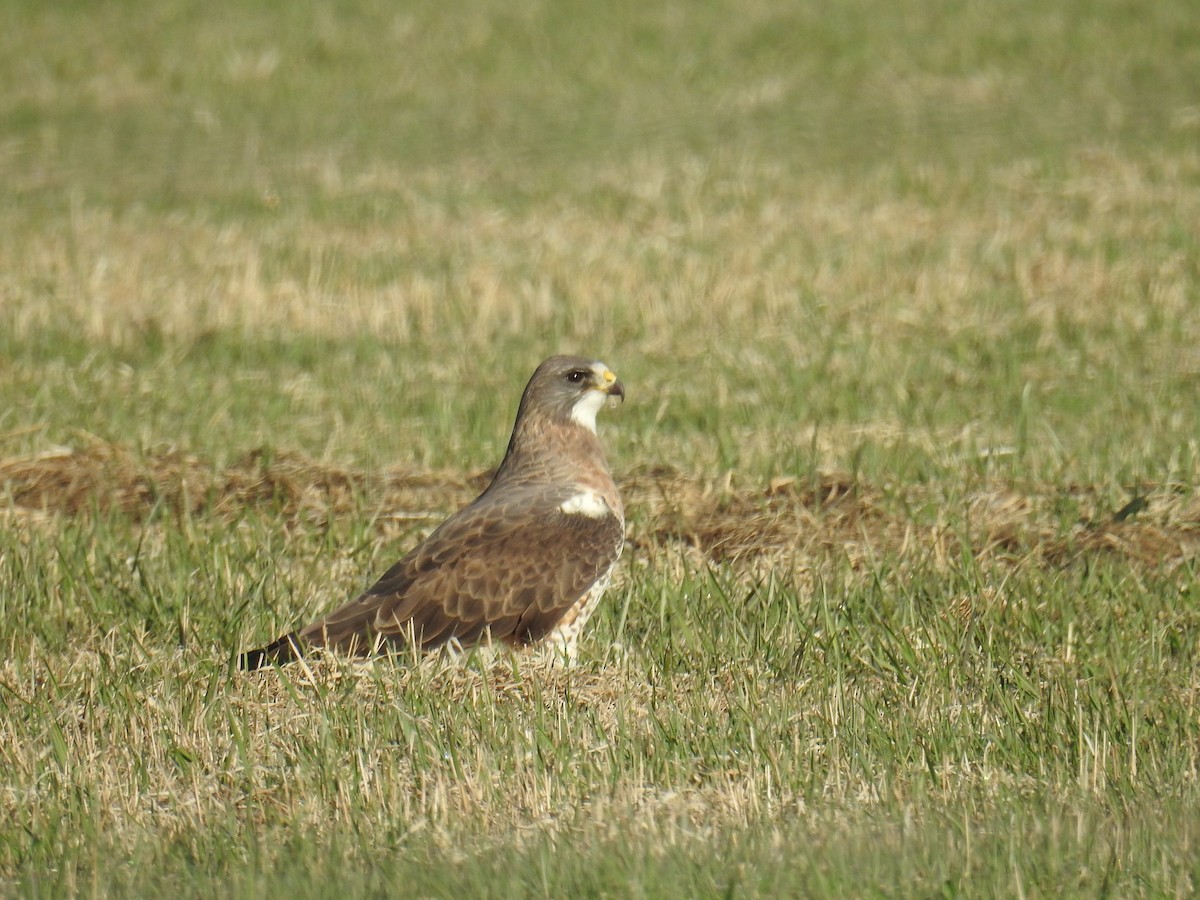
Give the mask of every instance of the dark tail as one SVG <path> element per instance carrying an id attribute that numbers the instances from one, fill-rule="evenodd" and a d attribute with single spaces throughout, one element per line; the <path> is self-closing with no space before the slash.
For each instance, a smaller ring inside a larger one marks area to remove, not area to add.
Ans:
<path id="1" fill-rule="evenodd" d="M 297 632 L 291 632 L 281 637 L 264 647 L 246 652 L 240 655 L 238 661 L 238 669 L 244 671 L 253 671 L 275 664 L 285 664 L 301 658 L 300 641 Z"/>

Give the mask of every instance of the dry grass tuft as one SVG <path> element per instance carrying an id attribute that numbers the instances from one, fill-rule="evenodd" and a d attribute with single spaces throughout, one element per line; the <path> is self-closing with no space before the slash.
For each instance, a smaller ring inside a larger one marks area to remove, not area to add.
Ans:
<path id="1" fill-rule="evenodd" d="M 886 515 L 880 507 L 880 492 L 843 474 L 821 474 L 808 483 L 792 478 L 775 478 L 764 488 L 735 488 L 731 474 L 717 480 L 695 481 L 669 469 L 657 469 L 646 475 L 633 477 L 622 486 L 630 498 L 628 503 L 651 521 L 643 540 L 654 543 L 680 542 L 713 562 L 733 562 L 759 554 L 806 553 L 829 550 L 835 543 L 841 545 L 867 530 L 886 529 Z"/>
<path id="2" fill-rule="evenodd" d="M 370 488 L 381 491 L 392 518 L 423 518 L 465 499 L 487 476 L 464 476 L 393 469 L 379 476 L 312 462 L 293 454 L 252 451 L 219 472 L 196 457 L 170 450 L 140 456 L 121 446 L 98 442 L 85 449 L 53 451 L 29 457 L 0 460 L 0 482 L 15 509 L 72 516 L 95 512 L 120 512 L 140 519 L 159 506 L 177 515 L 201 511 L 217 516 L 235 517 L 248 507 L 269 506 L 286 519 L 316 520 L 354 508 L 357 497 Z"/>
<path id="3" fill-rule="evenodd" d="M 967 529 L 951 528 L 936 487 L 913 485 L 889 492 L 837 472 L 806 479 L 782 477 L 758 486 L 738 486 L 731 472 L 719 479 L 694 479 L 665 466 L 634 473 L 621 483 L 631 517 L 629 539 L 636 552 L 649 556 L 666 545 L 680 548 L 694 561 L 752 568 L 801 568 L 814 558 L 843 557 L 859 568 L 886 557 L 948 570 L 968 555 L 981 564 L 1017 564 L 1031 559 L 1062 566 L 1086 556 L 1113 555 L 1141 565 L 1171 567 L 1200 556 L 1200 498 L 1178 486 L 1143 486 L 1141 495 L 1121 510 L 1107 511 L 1099 489 L 1016 486 L 996 481 L 970 493 L 965 501 Z M 15 515 L 77 515 L 116 511 L 139 519 L 159 508 L 179 517 L 197 512 L 234 519 L 250 508 L 267 507 L 287 521 L 322 522 L 336 516 L 365 511 L 379 523 L 436 520 L 470 500 L 486 484 L 491 472 L 439 473 L 394 468 L 375 473 L 321 464 L 295 454 L 254 451 L 219 471 L 198 458 L 170 450 L 140 455 L 118 445 L 97 443 L 87 449 L 0 460 L 0 483 Z M 1060 509 L 1065 502 L 1084 513 L 1066 522 Z"/>

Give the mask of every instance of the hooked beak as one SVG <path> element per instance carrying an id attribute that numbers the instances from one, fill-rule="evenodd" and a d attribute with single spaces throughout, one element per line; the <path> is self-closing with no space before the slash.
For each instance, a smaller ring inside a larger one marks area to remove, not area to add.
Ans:
<path id="1" fill-rule="evenodd" d="M 623 385 L 617 377 L 611 370 L 605 369 L 602 376 L 603 383 L 599 387 L 600 390 L 609 396 L 618 398 L 623 402 L 625 398 L 625 390 Z"/>

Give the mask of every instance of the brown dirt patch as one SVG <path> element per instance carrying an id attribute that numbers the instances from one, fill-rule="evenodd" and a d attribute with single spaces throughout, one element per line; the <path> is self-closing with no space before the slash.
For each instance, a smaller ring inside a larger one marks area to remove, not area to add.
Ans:
<path id="1" fill-rule="evenodd" d="M 1135 501 L 1118 510 L 1106 505 L 1107 492 L 1091 486 L 1021 486 L 995 481 L 949 501 L 939 497 L 937 486 L 916 485 L 885 489 L 834 472 L 807 478 L 777 478 L 766 484 L 740 485 L 732 475 L 707 480 L 692 478 L 662 466 L 627 475 L 621 485 L 630 515 L 629 539 L 634 552 L 650 555 L 663 546 L 675 546 L 701 561 L 796 567 L 833 554 L 860 563 L 884 557 L 951 567 L 966 554 L 983 563 L 1016 563 L 1031 560 L 1063 566 L 1085 556 L 1112 555 L 1142 565 L 1171 567 L 1200 556 L 1200 500 L 1191 489 L 1167 485 L 1141 485 Z M 253 508 L 268 509 L 286 521 L 318 522 L 344 514 L 370 515 L 382 523 L 404 520 L 435 521 L 477 495 L 492 473 L 442 473 L 394 468 L 372 473 L 317 463 L 289 453 L 251 452 L 222 469 L 177 451 L 137 453 L 117 445 L 98 443 L 85 449 L 0 460 L 0 490 L 14 516 L 75 516 L 114 512 L 140 518 L 159 512 L 235 518 Z M 1064 519 L 1064 507 L 1076 511 L 1073 519 Z"/>

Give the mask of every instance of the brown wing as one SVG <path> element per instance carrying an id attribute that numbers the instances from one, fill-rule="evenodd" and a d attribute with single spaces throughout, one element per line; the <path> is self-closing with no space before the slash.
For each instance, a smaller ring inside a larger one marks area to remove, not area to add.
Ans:
<path id="1" fill-rule="evenodd" d="M 479 640 L 487 629 L 495 640 L 525 643 L 543 638 L 588 589 L 610 570 L 620 553 L 623 541 L 623 522 L 615 515 L 596 517 L 562 512 L 560 506 L 575 490 L 527 486 L 487 493 L 450 518 L 387 572 L 367 592 L 299 632 L 301 637 L 316 646 L 334 646 L 354 652 L 368 652 L 378 637 L 406 645 L 414 638 L 424 650 L 454 639 L 466 645 Z"/>

